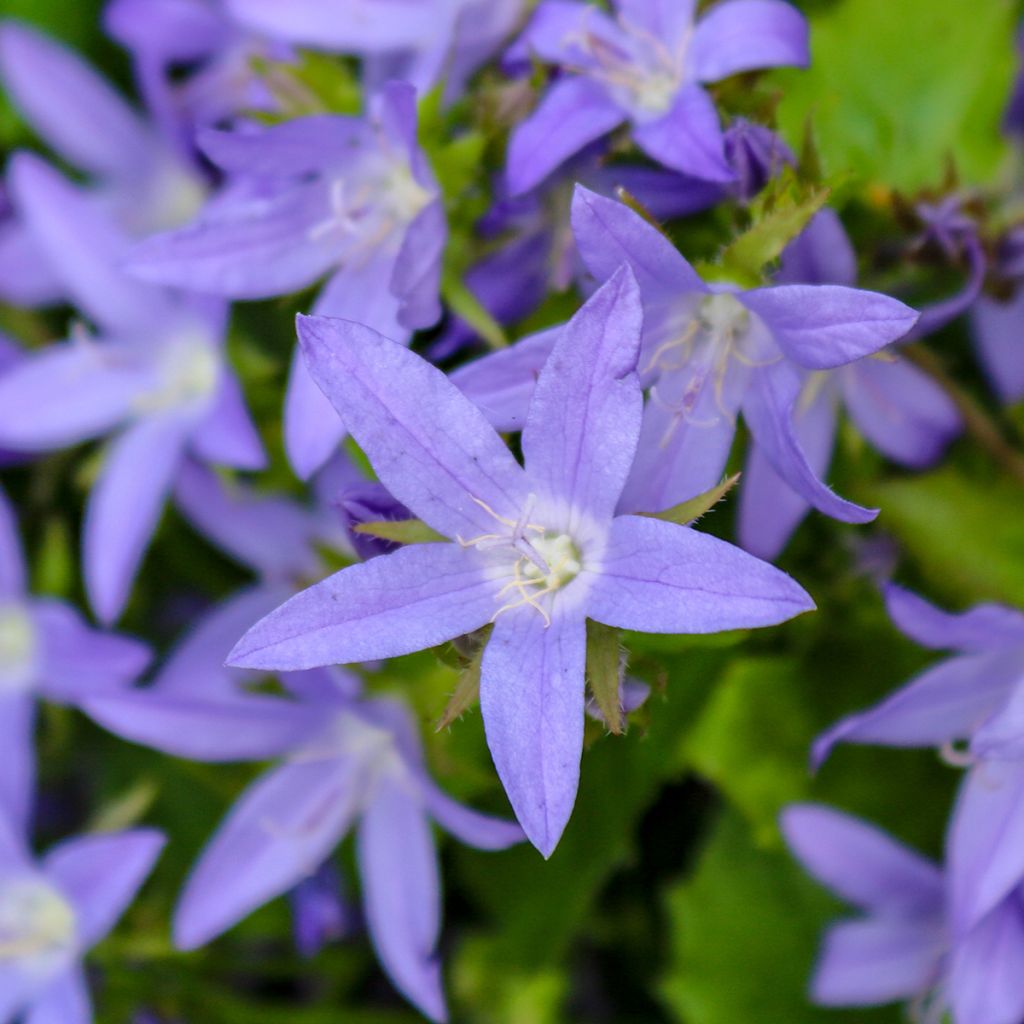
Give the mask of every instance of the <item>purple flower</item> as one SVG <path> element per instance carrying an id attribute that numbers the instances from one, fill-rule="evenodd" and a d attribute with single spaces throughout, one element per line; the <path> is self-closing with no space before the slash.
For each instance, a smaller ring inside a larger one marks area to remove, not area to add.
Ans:
<path id="1" fill-rule="evenodd" d="M 779 285 L 743 291 L 726 283 L 705 284 L 665 236 L 624 205 L 578 189 L 574 207 L 574 230 L 584 262 L 599 281 L 607 279 L 621 261 L 628 261 L 639 279 L 645 312 L 643 348 L 639 363 L 642 380 L 650 386 L 637 458 L 619 504 L 626 511 L 662 509 L 706 491 L 719 482 L 735 435 L 737 413 L 741 411 L 755 440 L 776 471 L 792 489 L 825 514 L 850 522 L 868 522 L 876 513 L 841 499 L 818 480 L 802 448 L 793 423 L 805 372 L 833 369 L 876 351 L 905 334 L 918 315 L 902 303 L 880 294 L 837 285 Z"/>
<path id="2" fill-rule="evenodd" d="M 884 359 L 866 357 L 832 370 L 802 371 L 802 385 L 792 411 L 793 434 L 815 478 L 825 477 L 832 457 L 839 410 L 843 407 L 862 436 L 889 458 L 911 468 L 922 468 L 936 461 L 963 426 L 953 401 L 925 374 L 893 352 Z M 809 502 L 774 470 L 771 458 L 754 439 L 749 451 L 740 494 L 739 535 L 741 546 L 762 558 L 775 559 L 810 508 Z M 778 279 L 782 283 L 855 285 L 857 259 L 836 212 L 826 209 L 817 214 L 802 235 L 785 250 Z"/>
<path id="3" fill-rule="evenodd" d="M 702 85 L 740 72 L 781 65 L 807 65 L 807 25 L 797 9 L 780 0 L 729 0 L 712 8 L 694 24 L 695 0 L 616 0 L 614 18 L 590 4 L 568 0 L 544 0 L 510 55 L 513 60 L 539 59 L 562 70 L 534 113 L 514 131 L 510 144 L 507 174 L 512 195 L 533 188 L 572 154 L 629 120 L 636 145 L 664 166 L 696 177 L 716 181 L 730 181 L 734 175 L 725 158 L 722 133 L 714 105 Z"/>
<path id="4" fill-rule="evenodd" d="M 158 831 L 142 829 L 113 834 L 98 834 L 61 842 L 36 863 L 15 830 L 0 816 L 0 1021 L 19 1019 L 44 1024 L 90 1024 L 93 1016 L 82 962 L 84 955 L 110 932 L 151 870 L 166 840 Z"/>
<path id="5" fill-rule="evenodd" d="M 295 939 L 296 945 L 301 955 L 308 957 L 315 956 L 329 943 L 345 936 L 352 928 L 352 912 L 348 905 L 343 892 L 340 873 L 332 862 L 325 862 L 314 874 L 302 880 L 291 892 Z"/>
<path id="6" fill-rule="evenodd" d="M 407 81 L 424 91 L 441 81 L 446 82 L 446 93 L 452 98 L 461 92 L 467 78 L 496 51 L 511 34 L 525 6 L 524 0 L 296 0 L 285 5 L 274 0 L 228 0 L 228 10 L 239 23 L 268 37 L 321 50 L 363 56 L 365 75 L 371 84 L 393 78 Z"/>
<path id="7" fill-rule="evenodd" d="M 901 1000 L 923 999 L 939 982 L 947 947 L 943 875 L 939 868 L 875 828 L 823 805 L 792 805 L 783 812 L 780 824 L 788 845 L 807 871 L 835 894 L 863 912 L 863 916 L 835 924 L 827 932 L 811 985 L 811 998 L 818 1004 L 829 1006 L 869 1006 Z"/>
<path id="8" fill-rule="evenodd" d="M 953 650 L 957 653 L 929 668 L 874 707 L 841 720 L 814 742 L 813 763 L 820 766 L 837 742 L 869 743 L 897 747 L 948 746 L 959 740 L 970 740 L 970 754 L 977 758 L 1015 758 L 1024 754 L 1024 734 L 1017 725 L 1018 690 L 1023 698 L 1024 694 L 1024 612 L 1000 605 L 982 604 L 960 614 L 946 613 L 905 589 L 891 584 L 885 590 L 887 609 L 897 626 L 912 639 L 928 648 Z"/>
<path id="9" fill-rule="evenodd" d="M 32 354 L 0 379 L 0 447 L 29 452 L 56 450 L 116 431 L 89 500 L 84 523 L 84 575 L 90 603 L 102 621 L 113 621 L 124 607 L 137 568 L 185 455 L 189 451 L 203 460 L 248 469 L 260 468 L 264 461 L 261 444 L 246 411 L 240 387 L 223 356 L 224 307 L 219 303 L 195 300 L 144 285 L 124 275 L 118 268 L 132 244 L 100 209 L 50 167 L 27 153 L 14 159 L 11 177 L 19 205 L 78 308 L 101 329 L 99 338 L 76 330 L 71 340 Z"/>
<path id="10" fill-rule="evenodd" d="M 20 546 L 14 512 L 0 490 L 0 813 L 19 831 L 25 830 L 30 814 L 35 772 L 34 737 L 35 706 L 39 696 L 54 703 L 78 705 L 92 695 L 129 686 L 145 668 L 151 656 L 143 644 L 126 637 L 91 630 L 74 609 L 57 600 L 33 597 L 27 590 L 26 568 Z"/>
<path id="11" fill-rule="evenodd" d="M 517 825 L 473 812 L 449 798 L 429 779 L 414 729 L 405 708 L 390 700 L 357 700 L 359 679 L 334 668 L 289 673 L 284 677 L 291 700 L 247 692 L 258 673 L 223 667 L 224 655 L 244 627 L 283 599 L 281 591 L 263 587 L 238 595 L 211 614 L 178 649 L 151 687 L 87 702 L 84 709 L 101 724 L 124 737 L 180 757 L 211 762 L 284 759 L 247 789 L 209 844 L 190 877 L 175 917 L 175 942 L 186 950 L 205 944 L 267 902 L 312 878 L 358 819 L 357 851 L 367 923 L 380 961 L 398 988 L 428 1016 L 443 1020 L 444 1006 L 436 948 L 440 923 L 439 879 L 428 815 L 461 840 L 482 849 L 501 849 L 523 839 Z"/>
<path id="12" fill-rule="evenodd" d="M 1021 329 L 1024 324 L 1024 287 L 1018 287 L 1013 295 L 1004 301 L 984 295 L 979 298 L 972 311 L 971 319 L 975 346 L 983 368 L 998 397 L 1005 403 L 1010 404 L 1024 399 L 1024 346 Z"/>
<path id="13" fill-rule="evenodd" d="M 254 299 L 292 293 L 330 275 L 315 305 L 315 313 L 356 319 L 396 337 L 408 338 L 414 329 L 430 326 L 440 318 L 439 287 L 446 228 L 439 191 L 416 139 L 415 93 L 407 84 L 389 83 L 375 99 L 367 118 L 320 116 L 300 119 L 267 129 L 244 132 L 207 132 L 200 138 L 204 151 L 239 183 L 209 205 L 196 225 L 148 240 L 137 249 L 130 266 L 145 279 L 237 299 Z M 344 433 L 340 422 L 297 358 L 293 364 L 285 406 L 285 442 L 294 468 L 305 478 L 325 463 Z"/>
<path id="14" fill-rule="evenodd" d="M 792 579 L 717 539 L 658 519 L 613 515 L 639 437 L 642 395 L 635 370 L 642 318 L 636 281 L 625 267 L 563 329 L 537 384 L 522 439 L 526 468 L 521 467 L 484 417 L 441 372 L 404 348 L 353 322 L 300 317 L 299 337 L 313 377 L 331 398 L 385 485 L 399 501 L 453 543 L 417 544 L 342 571 L 294 598 L 249 631 L 231 654 L 233 665 L 292 670 L 394 656 L 427 648 L 494 623 L 482 662 L 481 703 L 491 754 L 518 817 L 531 841 L 547 856 L 554 848 L 571 812 L 577 787 L 583 734 L 585 630 L 587 616 L 610 626 L 654 632 L 705 632 L 778 623 L 812 607 L 810 599 Z"/>

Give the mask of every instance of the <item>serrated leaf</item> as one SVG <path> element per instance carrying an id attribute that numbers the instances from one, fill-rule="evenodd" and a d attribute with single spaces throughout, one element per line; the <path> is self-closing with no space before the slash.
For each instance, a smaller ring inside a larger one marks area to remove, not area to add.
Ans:
<path id="1" fill-rule="evenodd" d="M 620 648 L 620 631 L 592 620 L 587 620 L 586 678 L 609 731 L 620 736 L 624 730 L 624 719 L 621 701 L 622 671 L 622 660 Z"/>
<path id="2" fill-rule="evenodd" d="M 354 532 L 363 534 L 394 543 L 407 544 L 446 542 L 448 539 L 418 519 L 374 521 L 359 524 L 354 527 Z"/>
<path id="3" fill-rule="evenodd" d="M 638 513 L 642 516 L 659 519 L 681 525 L 687 525 L 701 518 L 726 496 L 739 481 L 741 474 L 738 473 L 724 479 L 720 484 L 698 496 L 656 513 Z"/>

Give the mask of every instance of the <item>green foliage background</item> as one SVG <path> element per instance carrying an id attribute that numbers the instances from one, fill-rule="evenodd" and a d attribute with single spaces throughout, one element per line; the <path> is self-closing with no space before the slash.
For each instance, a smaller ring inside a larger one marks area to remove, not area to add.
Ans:
<path id="1" fill-rule="evenodd" d="M 828 1014 L 808 1006 L 803 995 L 821 927 L 842 909 L 799 872 L 782 848 L 775 822 L 780 807 L 796 799 L 824 800 L 866 816 L 937 857 L 956 773 L 930 753 L 841 748 L 816 778 L 807 773 L 808 744 L 824 725 L 886 693 L 928 660 L 888 623 L 875 588 L 858 569 L 866 544 L 883 533 L 900 542 L 900 577 L 952 607 L 983 598 L 1024 603 L 1024 492 L 968 440 L 959 442 L 942 468 L 922 477 L 895 471 L 844 430 L 832 479 L 840 491 L 884 509 L 875 527 L 851 528 L 812 516 L 781 562 L 816 598 L 820 611 L 776 630 L 700 640 L 630 637 L 632 671 L 655 688 L 623 739 L 591 729 L 580 798 L 564 840 L 548 864 L 529 848 L 485 855 L 442 840 L 447 900 L 443 947 L 453 1020 L 470 1024 L 740 1024 L 881 1023 L 900 1019 L 897 1010 Z M 356 937 L 306 963 L 292 953 L 287 906 L 280 900 L 204 951 L 182 956 L 170 947 L 166 923 L 184 873 L 232 799 L 258 769 L 190 765 L 115 741 L 69 711 L 47 709 L 41 733 L 44 792 L 42 842 L 69 828 L 145 820 L 165 828 L 173 840 L 144 896 L 94 958 L 99 1022 L 123 1024 L 140 1005 L 189 1024 L 395 1024 L 418 1019 L 389 989 L 363 939 Z M 841 175 L 844 215 L 865 248 L 863 283 L 886 288 L 894 270 L 873 257 L 891 229 L 880 210 L 893 191 L 939 188 L 951 163 L 969 186 L 1008 186 L 1017 167 L 997 128 L 1014 70 L 1015 3 L 1002 0 L 819 0 L 803 4 L 813 24 L 813 67 L 769 76 L 781 129 L 796 149 L 812 126 L 825 176 Z M 124 625 L 166 648 L 202 604 L 230 592 L 245 577 L 168 512 Z M 8 474 L 21 508 L 39 589 L 80 598 L 75 538 L 90 461 L 79 452 Z M 427 653 L 393 662 L 382 685 L 405 692 L 421 716 L 436 776 L 452 792 L 488 809 L 503 809 L 475 711 L 439 735 L 431 729 L 455 684 L 456 669 Z M 281 382 L 291 342 L 290 307 L 269 304 L 240 312 L 231 344 L 254 409 L 275 444 Z M 99 0 L 2 0 L 3 11 L 37 23 L 82 49 L 126 86 L 128 61 L 98 33 Z M 961 327 L 953 327 L 933 345 L 969 392 L 993 407 Z M 32 141 L 11 110 L 0 108 L 0 142 L 7 148 Z M 704 520 L 701 527 L 731 537 L 733 512 L 729 499 Z M 481 154 L 476 146 L 450 156 L 449 185 Z M 24 337 L 29 326 L 8 309 L 1 322 Z M 279 457 L 271 484 L 295 488 Z M 680 239 L 700 246 L 706 224 Z"/>

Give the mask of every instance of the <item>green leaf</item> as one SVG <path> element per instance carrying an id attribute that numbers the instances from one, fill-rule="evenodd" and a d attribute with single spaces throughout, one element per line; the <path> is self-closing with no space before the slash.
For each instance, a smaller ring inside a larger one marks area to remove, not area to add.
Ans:
<path id="1" fill-rule="evenodd" d="M 865 487 L 865 498 L 880 507 L 879 526 L 897 535 L 933 587 L 959 604 L 991 599 L 1024 606 L 1024 487 L 1003 478 L 981 481 L 967 478 L 950 466 L 926 475 L 875 482 Z"/>
<path id="2" fill-rule="evenodd" d="M 798 683 L 800 666 L 791 658 L 737 659 L 719 682 L 683 748 L 694 769 L 714 784 L 729 798 L 750 821 L 759 842 L 770 843 L 775 839 L 777 814 L 785 804 L 804 797 L 808 789 L 807 742 L 813 731 Z"/>
<path id="3" fill-rule="evenodd" d="M 659 519 L 681 525 L 688 525 L 701 518 L 726 496 L 739 481 L 741 474 L 737 473 L 730 477 L 726 477 L 719 485 L 691 499 L 656 513 L 638 513 L 643 516 Z"/>
<path id="4" fill-rule="evenodd" d="M 911 191 L 940 182 L 947 158 L 953 156 L 966 185 L 991 181 L 1008 151 L 998 128 L 1014 73 L 1015 5 L 1007 0 L 841 0 L 811 18 L 812 64 L 808 70 L 776 72 L 772 77 L 782 96 L 777 115 L 783 135 L 794 148 L 799 147 L 808 118 L 813 124 L 822 161 L 828 174 L 852 170 L 862 183 Z"/>
<path id="5" fill-rule="evenodd" d="M 829 900 L 802 873 L 785 852 L 764 852 L 754 847 L 744 822 L 735 814 L 724 813 L 701 856 L 694 876 L 668 892 L 667 907 L 671 945 L 670 964 L 660 988 L 663 1001 L 680 1024 L 734 1024 L 745 1021 L 767 1024 L 836 1024 L 836 1012 L 816 1009 L 807 1002 L 806 989 L 822 926 L 829 915 Z M 871 1012 L 858 1013 L 854 1020 L 866 1024 Z"/>
<path id="6" fill-rule="evenodd" d="M 354 527 L 354 532 L 363 534 L 394 543 L 409 544 L 443 542 L 448 540 L 419 519 L 365 522 Z"/>
<path id="7" fill-rule="evenodd" d="M 617 735 L 622 734 L 624 726 L 621 700 L 622 658 L 620 647 L 620 631 L 589 619 L 587 623 L 586 671 L 587 681 L 610 732 Z"/>

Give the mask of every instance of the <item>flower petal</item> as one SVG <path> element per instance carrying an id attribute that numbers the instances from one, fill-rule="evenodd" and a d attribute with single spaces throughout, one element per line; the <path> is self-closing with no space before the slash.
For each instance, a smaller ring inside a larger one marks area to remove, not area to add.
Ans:
<path id="1" fill-rule="evenodd" d="M 91 606 L 101 620 L 108 623 L 117 618 L 126 603 L 138 565 L 157 525 L 165 501 L 184 450 L 187 426 L 178 418 L 165 416 L 139 420 L 111 444 L 87 507 L 83 529 L 83 553 L 85 584 Z"/>
<path id="2" fill-rule="evenodd" d="M 801 13 L 790 4 L 781 0 L 728 0 L 713 8 L 697 22 L 689 56 L 693 63 L 693 72 L 700 81 L 714 82 L 737 73 L 778 66 L 806 67 L 810 60 L 807 22 Z"/>
<path id="3" fill-rule="evenodd" d="M 190 445 L 197 456 L 208 462 L 245 470 L 257 470 L 266 467 L 266 456 L 259 434 L 246 406 L 240 383 L 232 370 L 222 366 L 217 392 L 207 413 L 191 432 Z"/>
<path id="4" fill-rule="evenodd" d="M 111 86 L 73 52 L 56 41 L 17 22 L 5 21 L 0 28 L 0 72 L 10 98 L 19 108 L 36 133 L 68 162 L 90 173 L 122 178 L 133 169 L 145 165 L 156 141 L 143 120 Z"/>
<path id="5" fill-rule="evenodd" d="M 593 50 L 588 44 L 589 39 L 595 39 L 601 44 L 616 47 L 621 37 L 621 29 L 607 14 L 590 4 L 569 0 L 544 0 L 537 7 L 523 32 L 506 54 L 506 63 L 529 63 L 534 60 L 555 64 L 566 64 L 573 67 L 589 67 L 594 63 Z"/>
<path id="6" fill-rule="evenodd" d="M 174 942 L 179 949 L 189 950 L 202 946 L 270 900 L 282 894 L 316 871 L 347 831 L 357 810 L 365 779 L 351 758 L 332 757 L 321 760 L 294 761 L 273 769 L 250 786 L 237 801 L 199 859 L 186 884 L 174 918 Z"/>
<path id="7" fill-rule="evenodd" d="M 660 231 L 623 203 L 599 195 L 578 184 L 574 192 L 572 211 L 572 225 L 580 255 L 590 272 L 601 282 L 608 280 L 623 263 L 628 263 L 636 276 L 645 304 L 678 297 L 687 292 L 706 293 L 706 286 L 687 261 Z"/>
<path id="8" fill-rule="evenodd" d="M 0 598 L 18 598 L 24 593 L 27 581 L 26 569 L 20 539 L 17 520 L 13 506 L 0 486 Z"/>
<path id="9" fill-rule="evenodd" d="M 66 841 L 52 848 L 42 861 L 43 872 L 69 899 L 75 910 L 78 939 L 87 950 L 106 936 L 127 908 L 150 872 L 166 841 L 162 833 L 151 829 L 138 829 L 119 833 L 90 835 Z"/>
<path id="10" fill-rule="evenodd" d="M 960 613 L 946 612 L 915 594 L 895 584 L 885 586 L 884 594 L 887 611 L 899 629 L 922 646 L 940 650 L 952 649 L 967 652 L 981 653 L 1024 645 L 1024 612 L 1004 605 L 984 603 Z"/>
<path id="11" fill-rule="evenodd" d="M 846 406 L 860 433 L 886 456 L 911 468 L 922 468 L 936 462 L 950 442 L 963 430 L 963 422 L 955 405 L 945 392 L 930 378 L 904 359 L 891 362 L 868 358 L 850 365 L 842 371 L 843 392 Z"/>
<path id="12" fill-rule="evenodd" d="M 483 416 L 442 373 L 420 357 L 362 325 L 346 321 L 299 316 L 298 331 L 306 361 L 314 379 L 335 406 L 388 490 L 414 513 L 445 536 L 469 538 L 494 532 L 497 515 L 515 520 L 527 496 L 525 473 Z"/>
<path id="13" fill-rule="evenodd" d="M 754 372 L 743 402 L 743 415 L 757 445 L 778 475 L 797 493 L 822 513 L 845 522 L 864 523 L 875 520 L 879 510 L 862 507 L 838 496 L 817 477 L 801 445 L 794 422 L 802 389 L 802 378 L 793 367 L 782 361 L 770 366 L 759 367 Z"/>
<path id="14" fill-rule="evenodd" d="M 697 4 L 696 0 L 616 0 L 616 6 L 622 19 L 634 28 L 640 28 L 649 36 L 658 40 L 671 52 L 676 52 L 677 48 L 684 40 L 693 23 L 695 11 Z"/>
<path id="15" fill-rule="evenodd" d="M 442 828 L 465 844 L 481 850 L 503 850 L 523 841 L 525 837 L 522 828 L 518 823 L 478 812 L 453 799 L 430 780 L 424 777 L 421 784 L 426 809 Z"/>
<path id="16" fill-rule="evenodd" d="M 440 293 L 442 262 L 448 235 L 443 203 L 438 199 L 424 207 L 407 228 L 394 265 L 391 281 L 391 291 L 400 301 L 398 316 L 399 322 L 408 329 L 423 329 L 435 325 L 442 316 Z"/>
<path id="17" fill-rule="evenodd" d="M 479 552 L 452 544 L 416 544 L 344 569 L 297 595 L 255 625 L 242 638 L 228 657 L 229 664 L 243 667 L 296 670 L 389 657 L 425 649 L 474 630 L 487 623 L 496 610 L 501 583 L 485 570 Z"/>
<path id="18" fill-rule="evenodd" d="M 93 1024 L 93 1015 L 87 980 L 81 967 L 74 966 L 47 986 L 43 993 L 32 1001 L 31 1006 L 24 1019 L 24 1024 Z"/>
<path id="19" fill-rule="evenodd" d="M 601 566 L 582 572 L 590 586 L 585 614 L 607 625 L 653 633 L 705 633 L 778 624 L 815 607 L 806 592 L 788 575 L 721 540 L 686 527 L 647 517 L 621 516 L 613 522 Z"/>
<path id="20" fill-rule="evenodd" d="M 594 294 L 561 331 L 536 385 L 521 440 L 527 474 L 542 501 L 570 506 L 569 532 L 578 528 L 580 519 L 599 522 L 611 518 L 632 464 L 641 427 L 643 397 L 636 370 L 643 320 L 638 284 L 627 263 Z"/>
<path id="21" fill-rule="evenodd" d="M 16 835 L 28 835 L 35 790 L 36 769 L 35 736 L 35 714 L 36 700 L 33 694 L 16 693 L 0 696 L 0 817 L 6 818 Z M 4 868 L 4 853 L 0 848 L 0 871 Z"/>
<path id="22" fill-rule="evenodd" d="M 435 846 L 424 810 L 399 779 L 383 778 L 365 811 L 357 833 L 357 849 L 368 929 L 380 962 L 398 989 L 432 1020 L 443 1021 L 446 1015 L 436 948 L 439 936 L 441 912 L 440 883 Z"/>
<path id="23" fill-rule="evenodd" d="M 690 84 L 682 87 L 669 112 L 656 119 L 635 122 L 633 134 L 637 145 L 648 155 L 666 167 L 702 180 L 724 182 L 733 180 L 734 174 L 725 157 L 724 139 L 715 104 L 700 85 Z"/>
<path id="24" fill-rule="evenodd" d="M 915 997 L 927 991 L 936 982 L 943 950 L 943 936 L 939 922 L 882 918 L 838 923 L 828 930 L 811 985 L 811 999 L 822 1006 L 873 1006 Z"/>
<path id="25" fill-rule="evenodd" d="M 901 302 L 879 293 L 835 285 L 775 285 L 741 294 L 741 302 L 764 320 L 778 345 L 790 359 L 809 369 L 826 369 L 839 366 L 875 352 L 905 335 L 916 324 L 919 314 Z"/>
<path id="26" fill-rule="evenodd" d="M 792 852 L 811 875 L 838 896 L 863 910 L 895 915 L 941 916 L 944 903 L 944 879 L 939 867 L 880 830 L 851 816 L 822 805 L 796 804 L 785 808 L 780 820 L 782 832 Z"/>
<path id="27" fill-rule="evenodd" d="M 998 652 L 990 654 L 975 654 L 952 657 L 926 670 L 871 709 L 845 717 L 821 735 L 814 743 L 812 762 L 817 767 L 827 758 L 836 742 L 851 742 L 900 747 L 937 746 L 968 737 L 1004 702 L 1020 676 L 1019 657 L 1013 652 Z"/>
<path id="28" fill-rule="evenodd" d="M 508 194 L 513 197 L 523 194 L 539 184 L 566 161 L 590 143 L 611 131 L 625 120 L 625 113 L 607 94 L 601 85 L 582 77 L 567 77 L 555 82 L 548 90 L 537 109 L 514 129 L 509 142 L 506 176 Z"/>
<path id="29" fill-rule="evenodd" d="M 559 614 L 556 607 L 551 625 L 533 609 L 526 606 L 498 617 L 482 659 L 480 700 L 488 746 L 511 805 L 529 840 L 546 858 L 552 854 L 572 813 L 578 787 L 584 723 L 585 623 L 578 613 Z"/>
<path id="30" fill-rule="evenodd" d="M 1004 402 L 1011 403 L 1024 398 L 1024 356 L 1020 339 L 1020 325 L 1024 316 L 1024 289 L 1009 302 L 1001 303 L 985 296 L 980 297 L 973 310 L 972 317 L 973 334 L 982 365 L 997 393 Z"/>

